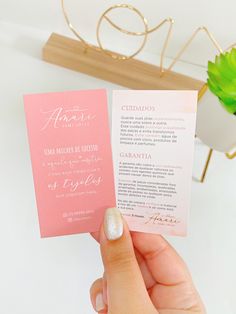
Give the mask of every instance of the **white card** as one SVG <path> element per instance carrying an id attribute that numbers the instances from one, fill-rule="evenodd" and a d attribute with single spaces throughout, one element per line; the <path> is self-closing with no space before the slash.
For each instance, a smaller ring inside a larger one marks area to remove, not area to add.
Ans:
<path id="1" fill-rule="evenodd" d="M 112 139 L 117 205 L 128 223 L 130 230 L 151 233 L 156 233 L 170 235 L 185 236 L 187 232 L 187 223 L 190 204 L 193 159 L 197 101 L 198 91 L 141 91 L 121 90 L 113 92 L 113 114 Z"/>

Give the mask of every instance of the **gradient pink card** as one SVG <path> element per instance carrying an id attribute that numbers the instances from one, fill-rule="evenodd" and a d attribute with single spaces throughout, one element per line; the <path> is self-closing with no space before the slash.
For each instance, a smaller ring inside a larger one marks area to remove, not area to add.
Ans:
<path id="1" fill-rule="evenodd" d="M 28 95 L 24 97 L 26 117 L 30 147 L 37 204 L 39 217 L 41 236 L 46 237 L 97 231 L 102 221 L 104 212 L 106 208 L 115 206 L 115 197 L 111 147 L 106 94 L 105 90 L 88 90 L 71 92 Z"/>

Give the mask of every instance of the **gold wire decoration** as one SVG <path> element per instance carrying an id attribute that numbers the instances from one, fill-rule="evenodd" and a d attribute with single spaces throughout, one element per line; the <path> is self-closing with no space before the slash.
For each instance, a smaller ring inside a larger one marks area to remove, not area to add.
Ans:
<path id="1" fill-rule="evenodd" d="M 109 7 L 100 17 L 97 26 L 96 31 L 98 46 L 93 45 L 88 42 L 83 38 L 75 27 L 71 22 L 68 14 L 65 7 L 65 1 L 61 0 L 62 10 L 67 24 L 70 29 L 79 40 L 84 44 L 85 50 L 91 48 L 102 52 L 109 55 L 114 59 L 121 60 L 127 60 L 132 58 L 139 54 L 143 49 L 147 41 L 148 35 L 156 31 L 166 24 L 169 24 L 167 35 L 161 52 L 160 65 L 160 69 L 161 73 L 164 72 L 163 66 L 166 50 L 167 49 L 172 32 L 174 21 L 172 18 L 166 18 L 160 23 L 156 26 L 149 29 L 147 20 L 144 16 L 138 9 L 131 5 L 127 4 L 120 4 Z M 129 56 L 117 54 L 110 51 L 104 48 L 101 39 L 101 25 L 104 20 L 108 22 L 112 27 L 123 33 L 127 35 L 144 37 L 143 41 L 141 45 L 137 51 Z M 121 27 L 116 24 L 109 18 L 108 13 L 117 9 L 126 9 L 133 12 L 140 17 L 142 21 L 145 29 L 141 32 L 133 32 L 125 29 Z"/>
<path id="2" fill-rule="evenodd" d="M 217 41 L 211 32 L 204 26 L 197 28 L 180 50 L 167 69 L 164 69 L 164 60 L 166 56 L 166 51 L 173 31 L 173 27 L 174 21 L 171 17 L 165 19 L 153 28 L 149 28 L 147 20 L 143 14 L 138 9 L 133 6 L 129 4 L 120 4 L 114 5 L 108 8 L 101 16 L 97 24 L 96 30 L 96 34 L 98 46 L 91 44 L 85 40 L 71 22 L 68 14 L 65 7 L 65 0 L 61 0 L 62 9 L 66 22 L 68 26 L 77 38 L 84 44 L 85 50 L 91 48 L 109 55 L 114 59 L 121 60 L 125 60 L 130 59 L 134 57 L 140 53 L 144 48 L 148 38 L 148 35 L 158 30 L 166 24 L 169 24 L 167 35 L 162 48 L 160 58 L 160 74 L 164 76 L 164 73 L 172 70 L 174 66 L 180 59 L 183 54 L 187 49 L 196 37 L 200 32 L 204 32 L 217 50 L 218 52 L 222 53 L 236 46 L 236 43 L 235 43 L 224 50 Z M 136 52 L 128 56 L 115 53 L 108 50 L 104 48 L 101 39 L 101 25 L 103 21 L 107 21 L 112 27 L 121 32 L 128 35 L 133 36 L 144 36 L 143 42 Z M 140 17 L 142 21 L 144 26 L 144 30 L 140 32 L 135 32 L 127 30 L 119 26 L 110 19 L 107 14 L 117 9 L 126 9 L 133 12 Z M 205 87 L 203 91 L 207 88 Z"/>

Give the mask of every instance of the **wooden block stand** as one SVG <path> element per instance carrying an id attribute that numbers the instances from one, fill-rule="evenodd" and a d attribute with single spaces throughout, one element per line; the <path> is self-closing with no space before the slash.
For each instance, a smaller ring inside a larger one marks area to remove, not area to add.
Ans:
<path id="1" fill-rule="evenodd" d="M 92 48 L 85 49 L 83 44 L 80 41 L 69 38 L 53 33 L 46 44 L 43 49 L 43 60 L 67 68 L 87 74 L 131 89 L 141 89 L 145 90 L 149 89 L 154 90 L 196 90 L 201 91 L 206 83 L 172 71 L 166 73 L 160 78 L 160 68 L 156 66 L 135 59 L 121 60 L 117 60 L 104 53 Z"/>

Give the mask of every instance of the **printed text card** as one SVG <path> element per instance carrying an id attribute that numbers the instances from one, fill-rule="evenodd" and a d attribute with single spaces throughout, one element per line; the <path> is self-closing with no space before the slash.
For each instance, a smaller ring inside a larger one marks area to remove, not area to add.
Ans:
<path id="1" fill-rule="evenodd" d="M 197 91 L 113 91 L 113 126 L 112 139 L 116 189 L 117 205 L 128 222 L 130 229 L 136 231 L 184 236 L 187 231 L 187 221 L 190 202 L 193 158 L 195 128 L 197 97 Z"/>
<path id="2" fill-rule="evenodd" d="M 46 237 L 85 232 L 90 232 L 98 230 L 102 221 L 105 209 L 115 206 L 114 184 L 111 149 L 106 96 L 105 90 L 84 91 L 31 95 L 25 96 L 25 108 L 35 187 L 41 233 L 42 237 Z"/>

